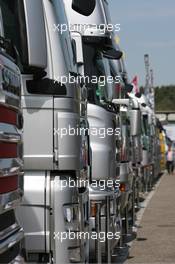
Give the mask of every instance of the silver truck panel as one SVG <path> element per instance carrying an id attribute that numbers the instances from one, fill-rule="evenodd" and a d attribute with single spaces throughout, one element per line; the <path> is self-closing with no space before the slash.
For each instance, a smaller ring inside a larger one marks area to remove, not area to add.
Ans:
<path id="1" fill-rule="evenodd" d="M 141 163 L 142 159 L 142 150 L 141 137 L 137 136 L 133 136 L 135 137 L 132 137 L 132 143 L 131 141 L 132 145 L 132 163 L 135 164 Z"/>
<path id="2" fill-rule="evenodd" d="M 26 172 L 24 178 L 24 189 L 25 193 L 23 201 L 21 207 L 17 209 L 17 216 L 19 223 L 23 226 L 25 234 L 25 242 L 26 248 L 28 252 L 34 250 L 34 252 L 45 252 L 46 248 L 46 239 L 48 230 L 45 225 L 46 223 L 46 213 L 49 208 L 50 203 L 49 202 L 49 186 L 47 186 L 47 180 L 46 182 L 45 172 Z M 45 195 L 47 191 L 48 195 Z"/>
<path id="3" fill-rule="evenodd" d="M 129 181 L 130 166 L 128 162 L 122 162 L 124 163 L 120 163 L 119 167 L 120 183 L 128 183 Z"/>
<path id="4" fill-rule="evenodd" d="M 145 166 L 149 164 L 149 154 L 147 150 L 143 150 L 143 156 L 142 165 Z"/>
<path id="5" fill-rule="evenodd" d="M 43 109 L 23 109 L 23 111 L 24 117 L 26 121 L 24 124 L 24 143 L 25 141 L 24 150 L 24 159 L 25 169 L 39 169 L 37 170 L 46 169 L 53 169 L 53 114 L 53 110 L 51 109 L 45 109 L 41 108 Z M 46 129 L 45 120 L 47 120 L 47 125 L 50 129 Z"/>
<path id="6" fill-rule="evenodd" d="M 77 130 L 80 126 L 80 107 L 79 103 L 74 100 L 70 98 L 54 98 L 54 123 L 55 143 L 54 141 L 55 160 L 58 161 L 58 168 L 61 170 L 80 170 L 80 150 L 81 146 L 80 145 L 81 139 L 80 135 L 77 134 Z M 62 129 L 64 134 L 62 136 Z M 69 128 L 72 130 L 69 132 Z"/>
<path id="7" fill-rule="evenodd" d="M 22 98 L 22 104 L 24 119 L 24 161 L 25 169 L 53 169 L 53 96 L 35 95 L 29 94 L 26 87 L 26 81 L 32 79 L 32 76 L 23 75 Z M 45 127 L 45 120 L 47 120 L 47 127 L 49 126 L 49 130 Z M 44 139 L 44 144 L 42 143 Z M 32 128 L 35 126 L 35 129 Z"/>
<path id="8" fill-rule="evenodd" d="M 31 36 L 27 38 L 28 43 L 28 61 L 29 65 L 37 67 L 45 68 L 47 64 L 47 53 L 46 46 L 45 29 L 44 22 L 43 9 L 43 5 L 42 0 L 34 1 L 36 0 L 24 0 L 24 8 L 25 12 L 26 24 L 27 36 Z"/>
<path id="9" fill-rule="evenodd" d="M 139 135 L 137 136 L 141 135 L 141 114 L 140 110 L 134 109 L 133 109 L 129 111 L 130 119 L 131 132 L 131 136 L 135 136 Z"/>
<path id="10" fill-rule="evenodd" d="M 53 253 L 54 263 L 69 263 L 69 259 L 73 260 L 78 259 L 83 255 L 83 260 L 88 259 L 88 243 L 78 240 L 74 240 L 72 241 L 68 239 L 61 241 L 61 234 L 66 233 L 69 231 L 75 232 L 79 231 L 88 232 L 88 227 L 87 223 L 88 217 L 88 197 L 86 192 L 79 194 L 76 187 L 70 187 L 68 183 L 71 178 L 69 175 L 61 176 L 50 176 L 50 174 L 43 171 L 37 172 L 28 171 L 25 175 L 24 182 L 25 196 L 21 207 L 17 211 L 17 216 L 20 224 L 24 225 L 26 250 L 28 254 L 33 253 L 50 253 L 50 249 Z M 76 254 L 81 250 L 81 254 Z M 85 215 L 85 207 L 87 211 Z"/>
<path id="11" fill-rule="evenodd" d="M 69 263 L 69 254 L 68 250 L 69 244 L 68 238 L 61 243 L 57 235 L 61 235 L 61 232 L 64 232 L 69 231 L 68 230 L 65 225 L 67 221 L 65 222 L 66 218 L 66 211 L 67 213 L 66 206 L 64 211 L 64 205 L 68 204 L 66 205 L 72 204 L 73 201 L 77 203 L 76 190 L 73 188 L 66 188 L 63 190 L 61 190 L 61 181 L 59 176 L 56 176 L 52 185 L 52 199 L 53 215 L 53 219 L 50 221 L 53 221 L 53 226 L 56 237 L 54 243 L 53 248 L 55 263 Z M 77 246 L 76 241 L 75 239 L 74 243 L 75 247 Z M 57 218 L 57 217 L 59 214 L 59 222 Z M 77 215 L 74 216 L 77 217 Z"/>

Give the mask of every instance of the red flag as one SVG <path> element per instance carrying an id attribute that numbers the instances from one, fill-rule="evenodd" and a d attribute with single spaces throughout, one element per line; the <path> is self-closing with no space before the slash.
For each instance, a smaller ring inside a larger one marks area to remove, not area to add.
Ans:
<path id="1" fill-rule="evenodd" d="M 132 83 L 134 87 L 133 91 L 134 93 L 138 93 L 139 92 L 138 81 L 138 76 L 135 76 L 132 81 Z"/>

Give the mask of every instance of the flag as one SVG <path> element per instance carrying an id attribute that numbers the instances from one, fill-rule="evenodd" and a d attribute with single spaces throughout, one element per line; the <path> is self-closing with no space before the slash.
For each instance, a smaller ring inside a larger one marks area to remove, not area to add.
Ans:
<path id="1" fill-rule="evenodd" d="M 138 81 L 138 76 L 135 76 L 132 81 L 132 85 L 134 86 L 133 91 L 135 94 L 139 92 Z"/>

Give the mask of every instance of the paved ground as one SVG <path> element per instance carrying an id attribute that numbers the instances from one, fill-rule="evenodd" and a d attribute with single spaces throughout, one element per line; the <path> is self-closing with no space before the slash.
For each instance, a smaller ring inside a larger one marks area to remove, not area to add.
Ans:
<path id="1" fill-rule="evenodd" d="M 163 264 L 170 263 L 175 264 L 175 175 L 169 175 L 165 174 L 161 179 L 160 183 L 157 188 L 148 205 L 144 212 L 141 222 L 138 229 L 138 233 L 137 240 L 133 242 L 130 250 L 130 254 L 129 259 L 124 264 L 149 264 Z"/>

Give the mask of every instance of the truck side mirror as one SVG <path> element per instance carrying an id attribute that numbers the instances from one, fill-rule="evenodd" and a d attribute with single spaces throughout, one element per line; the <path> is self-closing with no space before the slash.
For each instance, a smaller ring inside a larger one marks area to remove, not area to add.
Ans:
<path id="1" fill-rule="evenodd" d="M 21 42 L 22 50 L 27 51 L 27 56 L 22 56 L 22 60 L 23 64 L 27 67 L 36 67 L 44 69 L 47 65 L 47 56 L 46 37 L 43 6 L 43 1 L 41 0 L 24 0 L 22 1 L 18 1 L 18 5 L 17 7 L 19 10 L 20 17 L 19 18 L 21 21 L 21 28 L 22 26 L 21 32 L 23 32 L 23 35 L 21 37 Z M 24 25 L 25 22 L 25 27 Z"/>
<path id="2" fill-rule="evenodd" d="M 126 92 L 127 93 L 131 93 L 133 89 L 133 85 L 131 84 L 126 84 L 124 88 Z"/>
<path id="3" fill-rule="evenodd" d="M 125 106 L 129 106 L 131 101 L 129 100 L 131 99 L 123 99 L 117 98 L 119 99 L 113 99 L 112 102 L 114 104 L 117 106 L 121 106 L 121 105 Z"/>
<path id="4" fill-rule="evenodd" d="M 131 109 L 133 110 L 130 110 L 130 118 L 131 134 L 132 136 L 136 136 L 141 134 L 141 114 L 140 110 L 135 109 Z"/>
<path id="5" fill-rule="evenodd" d="M 76 32 L 71 32 L 71 36 L 74 42 L 74 48 L 76 60 L 77 64 L 82 65 L 84 62 L 83 54 L 82 45 L 82 38 L 80 33 Z"/>
<path id="6" fill-rule="evenodd" d="M 82 15 L 87 16 L 91 15 L 93 12 L 95 8 L 96 4 L 96 0 L 72 0 L 72 9 Z"/>
<path id="7" fill-rule="evenodd" d="M 123 54 L 121 51 L 117 50 L 110 48 L 112 49 L 104 50 L 103 51 L 103 56 L 108 59 L 119 60 L 120 60 Z"/>
<path id="8" fill-rule="evenodd" d="M 141 98 L 142 94 L 143 93 L 139 92 L 134 95 L 138 98 Z"/>

